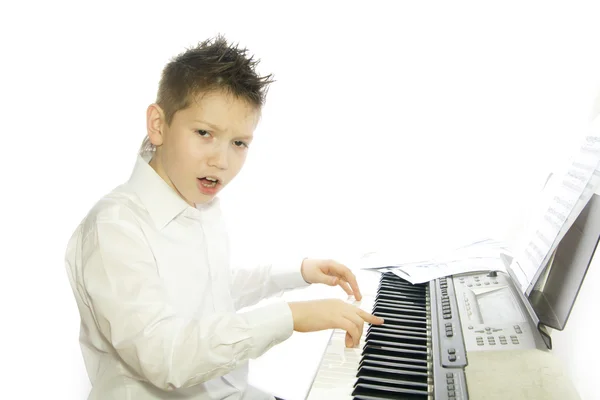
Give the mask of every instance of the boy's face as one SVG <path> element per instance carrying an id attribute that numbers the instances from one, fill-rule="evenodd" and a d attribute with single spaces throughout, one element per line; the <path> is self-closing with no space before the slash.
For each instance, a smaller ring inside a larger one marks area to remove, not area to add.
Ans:
<path id="1" fill-rule="evenodd" d="M 166 123 L 162 109 L 156 104 L 149 105 L 147 114 L 148 134 L 150 140 L 156 147 L 156 152 L 150 163 L 157 173 L 191 206 L 207 203 L 239 173 L 246 159 L 248 148 L 259 119 L 259 111 L 246 102 L 221 91 L 202 94 L 186 110 L 180 110 L 175 114 L 170 127 Z"/>

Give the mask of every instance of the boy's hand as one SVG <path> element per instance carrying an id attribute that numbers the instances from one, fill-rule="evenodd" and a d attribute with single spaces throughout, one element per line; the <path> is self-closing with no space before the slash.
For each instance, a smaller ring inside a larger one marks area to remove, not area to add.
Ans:
<path id="1" fill-rule="evenodd" d="M 345 341 L 346 347 L 357 347 L 363 332 L 364 322 L 379 325 L 383 324 L 383 318 L 377 317 L 355 306 L 338 299 L 313 300 L 312 301 L 294 302 L 289 303 L 293 318 L 294 326 L 294 330 L 300 332 L 308 332 L 319 331 L 329 329 L 342 329 L 346 331 L 346 336 Z"/>
<path id="2" fill-rule="evenodd" d="M 349 268 L 333 260 L 311 259 L 306 259 L 302 261 L 301 270 L 302 276 L 307 283 L 322 283 L 331 286 L 339 285 L 348 295 L 353 295 L 357 301 L 361 301 L 362 297 L 355 276 Z"/>

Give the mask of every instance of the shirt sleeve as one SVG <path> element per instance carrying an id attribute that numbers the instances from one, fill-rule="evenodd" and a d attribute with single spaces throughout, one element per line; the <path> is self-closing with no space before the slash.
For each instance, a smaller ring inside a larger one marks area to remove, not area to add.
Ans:
<path id="1" fill-rule="evenodd" d="M 291 257 L 279 259 L 271 263 L 260 264 L 253 268 L 232 268 L 231 272 L 232 276 L 232 295 L 234 298 L 234 304 L 237 309 L 250 306 L 264 299 L 281 293 L 284 291 L 309 286 L 310 284 L 305 281 L 301 273 L 301 267 L 304 257 Z"/>
<path id="2" fill-rule="evenodd" d="M 250 358 L 257 358 L 275 345 L 287 339 L 293 332 L 293 322 L 290 307 L 282 301 L 244 313 L 217 313 L 204 316 L 199 319 L 180 316 L 169 303 L 167 293 L 159 276 L 153 255 L 141 229 L 133 217 L 125 218 L 121 215 L 97 220 L 82 242 L 82 273 L 84 297 L 93 314 L 98 329 L 126 364 L 141 378 L 163 390 L 170 390 L 192 386 L 229 373 Z"/>

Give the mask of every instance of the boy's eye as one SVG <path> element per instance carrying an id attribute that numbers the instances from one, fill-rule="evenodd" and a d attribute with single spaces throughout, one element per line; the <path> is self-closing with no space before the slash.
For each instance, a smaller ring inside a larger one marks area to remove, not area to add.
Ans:
<path id="1" fill-rule="evenodd" d="M 245 142 L 241 141 L 235 141 L 234 144 L 239 147 L 248 147 L 248 146 Z"/>
<path id="2" fill-rule="evenodd" d="M 204 130 L 198 130 L 196 131 L 199 135 L 204 137 L 209 135 L 209 132 Z"/>

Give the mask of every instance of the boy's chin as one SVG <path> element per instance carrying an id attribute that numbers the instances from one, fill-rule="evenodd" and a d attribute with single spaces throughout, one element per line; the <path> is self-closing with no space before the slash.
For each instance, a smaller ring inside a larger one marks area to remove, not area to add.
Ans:
<path id="1" fill-rule="evenodd" d="M 210 202 L 216 196 L 214 195 L 206 194 L 200 193 L 202 194 L 196 194 L 194 199 L 193 199 L 196 204 L 204 204 Z"/>
<path id="2" fill-rule="evenodd" d="M 194 204 L 199 205 L 203 205 L 211 203 L 214 199 L 218 193 L 212 194 L 199 193 L 198 195 L 197 193 L 194 199 Z"/>

